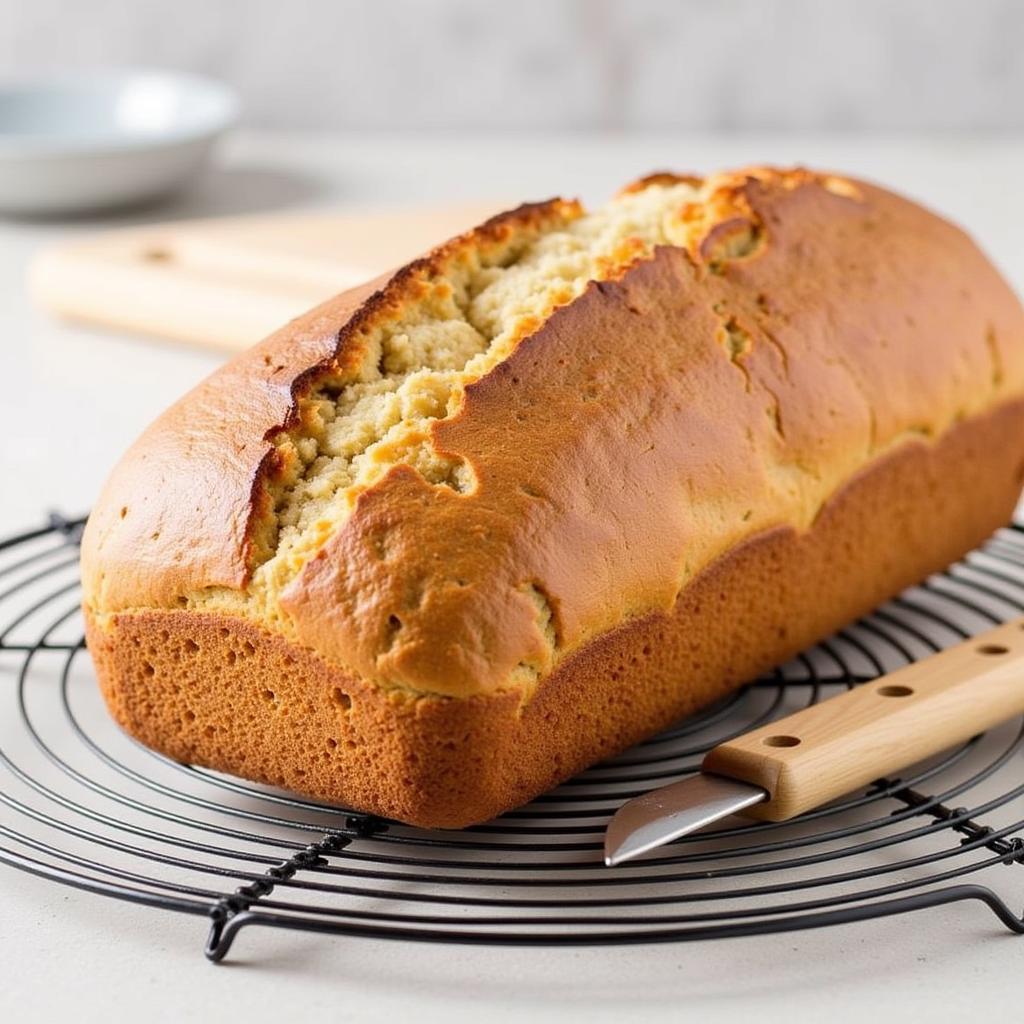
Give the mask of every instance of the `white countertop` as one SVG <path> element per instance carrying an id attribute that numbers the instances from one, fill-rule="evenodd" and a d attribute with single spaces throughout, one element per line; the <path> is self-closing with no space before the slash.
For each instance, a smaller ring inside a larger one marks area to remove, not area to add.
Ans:
<path id="1" fill-rule="evenodd" d="M 73 891 L 0 866 L 0 1018 L 108 1020 L 138 1015 L 149 1021 L 206 1019 L 225 1014 L 250 1021 L 303 1020 L 316 1010 L 343 1021 L 381 1012 L 424 1020 L 502 1019 L 516 1010 L 546 1021 L 577 1014 L 592 1020 L 638 1019 L 642 1016 L 703 1019 L 758 1013 L 762 1020 L 822 1019 L 861 1021 L 866 1017 L 943 1020 L 988 1014 L 1012 1015 L 1013 1001 L 1024 999 L 1024 940 L 1012 940 L 981 906 L 955 906 L 895 919 L 812 932 L 693 945 L 538 951 L 413 945 L 264 931 L 244 931 L 227 965 L 213 968 L 201 956 L 205 923 Z M 1024 293 L 1024 142 L 960 138 L 917 140 L 809 137 L 613 139 L 317 138 L 248 135 L 230 140 L 217 171 L 188 198 L 146 215 L 153 219 L 326 205 L 576 194 L 595 202 L 629 178 L 658 167 L 703 170 L 750 161 L 807 162 L 874 178 L 912 195 L 964 224 Z M 39 246 L 69 233 L 144 219 L 140 216 L 73 224 L 0 223 L 0 460 L 6 481 L 0 506 L 0 536 L 39 523 L 48 507 L 75 514 L 87 509 L 112 461 L 152 417 L 219 363 L 216 355 L 58 324 L 30 308 L 23 288 L 26 263 Z"/>

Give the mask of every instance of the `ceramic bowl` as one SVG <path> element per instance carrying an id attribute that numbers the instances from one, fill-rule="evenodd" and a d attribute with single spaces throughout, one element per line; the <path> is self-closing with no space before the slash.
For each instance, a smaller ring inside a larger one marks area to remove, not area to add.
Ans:
<path id="1" fill-rule="evenodd" d="M 105 72 L 64 75 L 29 81 L 0 83 L 0 212 L 18 214 L 53 214 L 97 210 L 143 202 L 176 191 L 195 175 L 207 159 L 214 141 L 237 119 L 238 101 L 229 88 L 215 81 L 184 73 L 145 71 Z"/>

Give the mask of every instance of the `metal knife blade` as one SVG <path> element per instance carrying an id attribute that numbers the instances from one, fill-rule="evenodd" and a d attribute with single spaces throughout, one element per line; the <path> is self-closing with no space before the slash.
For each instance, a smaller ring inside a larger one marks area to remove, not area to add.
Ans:
<path id="1" fill-rule="evenodd" d="M 701 774 L 629 801 L 615 814 L 606 832 L 605 861 L 611 867 L 732 813 L 750 809 L 750 816 L 784 822 L 966 741 L 1024 712 L 1024 619 L 1016 619 L 885 675 L 720 743 L 705 755 Z"/>
<path id="2" fill-rule="evenodd" d="M 760 787 L 721 776 L 701 773 L 632 799 L 623 804 L 610 821 L 605 836 L 605 864 L 615 866 L 680 837 L 703 828 L 720 819 L 767 800 L 769 793 Z"/>

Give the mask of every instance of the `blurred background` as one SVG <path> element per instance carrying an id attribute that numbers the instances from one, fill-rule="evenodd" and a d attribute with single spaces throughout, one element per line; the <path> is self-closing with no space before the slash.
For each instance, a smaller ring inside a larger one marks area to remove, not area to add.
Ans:
<path id="1" fill-rule="evenodd" d="M 106 65 L 163 67 L 193 71 L 223 79 L 241 94 L 246 127 L 334 132 L 447 131 L 613 132 L 658 131 L 1014 131 L 1024 126 L 1023 5 L 1016 0 L 518 0 L 500 3 L 460 0 L 0 0 L 0 68 L 9 73 L 38 73 Z"/>

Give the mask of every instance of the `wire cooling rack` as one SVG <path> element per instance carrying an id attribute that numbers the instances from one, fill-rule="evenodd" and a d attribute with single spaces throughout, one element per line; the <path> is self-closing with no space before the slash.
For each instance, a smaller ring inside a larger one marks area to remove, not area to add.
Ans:
<path id="1" fill-rule="evenodd" d="M 1018 720 L 821 810 L 785 824 L 739 822 L 676 842 L 639 861 L 610 870 L 600 861 L 604 827 L 622 800 L 696 772 L 704 751 L 725 739 L 827 697 L 1024 612 L 1024 527 L 1002 529 L 983 549 L 711 709 L 493 822 L 459 832 L 429 832 L 326 806 L 163 758 L 136 744 L 113 724 L 102 707 L 84 644 L 79 614 L 78 543 L 83 522 L 54 515 L 45 527 L 0 542 L 0 862 L 101 895 L 210 919 L 205 955 L 223 959 L 241 928 L 255 926 L 428 942 L 566 946 L 696 940 L 788 931 L 872 919 L 959 902 L 986 905 L 1010 931 L 1024 933 L 1019 915 L 1024 879 L 1024 731 Z"/>

